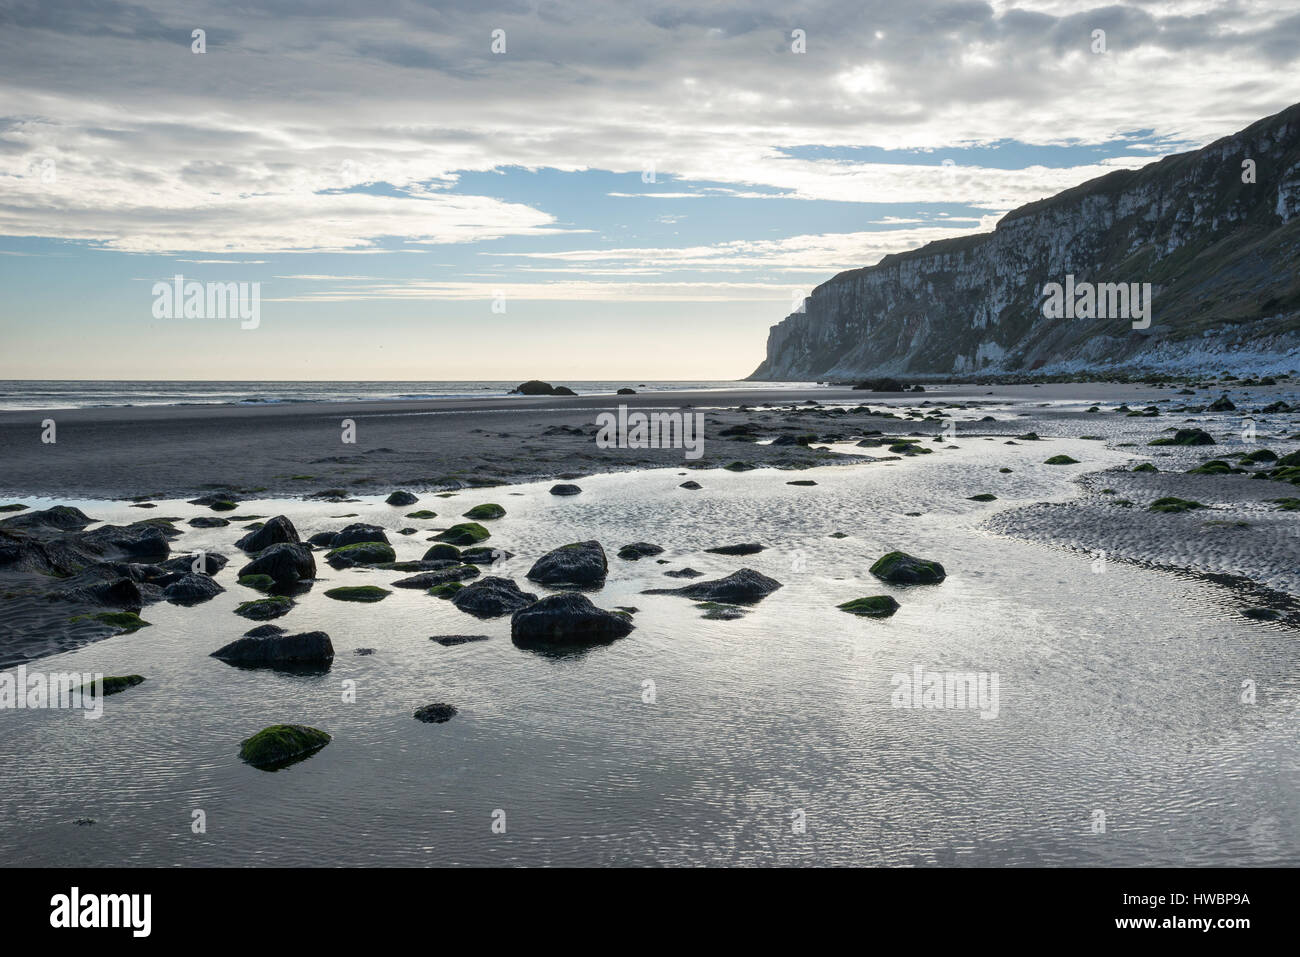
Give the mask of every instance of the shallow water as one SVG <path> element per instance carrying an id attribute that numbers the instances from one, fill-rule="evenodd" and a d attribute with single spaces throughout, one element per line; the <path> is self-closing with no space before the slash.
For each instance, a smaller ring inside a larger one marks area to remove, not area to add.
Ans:
<path id="1" fill-rule="evenodd" d="M 990 865 L 1295 864 L 1300 857 L 1300 746 L 1296 735 L 1300 677 L 1293 630 L 1240 617 L 1230 591 L 1207 581 L 1111 562 L 1098 573 L 1084 555 L 994 536 L 978 527 L 995 509 L 1074 496 L 1070 478 L 1126 458 L 1079 439 L 1013 446 L 969 438 L 929 456 L 791 473 L 664 470 L 584 477 L 580 497 L 551 497 L 546 483 L 423 497 L 417 506 L 243 501 L 237 514 L 290 515 L 303 537 L 355 521 L 422 529 L 412 537 L 390 534 L 401 560 L 419 558 L 431 534 L 480 501 L 505 505 L 488 543 L 518 554 L 492 571 L 520 582 L 536 556 L 559 544 L 596 537 L 610 554 L 610 582 L 590 597 L 603 607 L 638 607 L 629 637 L 574 657 L 547 657 L 512 645 L 508 618 L 482 622 L 421 591 L 400 589 L 377 605 L 337 603 L 322 593 L 339 584 L 387 583 L 406 573 L 331 569 L 317 556 L 321 580 L 278 625 L 330 633 L 338 656 L 325 676 L 234 669 L 208 655 L 254 625 L 231 611 L 256 594 L 236 584 L 238 527 L 187 531 L 172 550 L 217 549 L 233 559 L 217 577 L 227 592 L 193 609 L 156 603 L 142 613 L 153 626 L 28 665 L 30 670 L 145 674 L 145 684 L 108 699 L 100 721 L 65 711 L 0 711 L 0 749 L 10 769 L 0 796 L 0 860 L 8 864 L 292 865 L 423 864 L 781 864 Z M 661 573 L 687 564 L 715 578 L 747 565 L 785 584 L 738 621 L 710 621 L 684 597 L 639 594 L 645 588 L 686 584 Z M 914 669 L 997 673 L 999 714 L 893 708 L 891 677 Z M 239 740 L 279 721 L 312 724 L 335 736 L 323 751 L 278 773 L 260 772 L 238 761 Z M 867 574 L 872 560 L 895 547 L 943 562 L 950 576 L 939 586 L 889 587 Z M 110 522 L 213 513 L 175 501 L 146 512 L 117 503 L 68 503 Z M 903 606 L 890 620 L 857 619 L 834 608 L 840 601 L 891 593 Z M 668 564 L 614 558 L 617 548 L 635 540 L 662 544 Z M 411 712 L 432 701 L 452 702 L 461 712 L 446 725 L 419 724 Z M 703 554 L 702 547 L 757 540 L 768 549 L 742 558 Z M 428 638 L 451 633 L 488 634 L 491 640 L 446 648 Z M 1056 468 L 1038 463 L 1061 451 L 1088 464 Z M 429 522 L 402 518 L 418 507 L 441 513 Z M 1254 705 L 1239 701 L 1245 679 L 1258 687 Z M 356 703 L 341 701 L 344 680 L 357 682 Z M 207 833 L 191 832 L 194 810 L 206 813 Z M 1000 500 L 980 505 L 965 496 L 988 491 Z M 695 493 L 676 488 L 688 476 L 705 486 Z M 1095 811 L 1105 812 L 1105 833 L 1092 833 Z M 492 830 L 495 811 L 505 811 L 506 833 Z"/>

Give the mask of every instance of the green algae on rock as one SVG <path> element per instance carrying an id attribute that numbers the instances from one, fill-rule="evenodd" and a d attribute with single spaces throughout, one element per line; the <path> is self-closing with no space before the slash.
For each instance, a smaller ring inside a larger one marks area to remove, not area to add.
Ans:
<path id="1" fill-rule="evenodd" d="M 870 617 L 890 617 L 899 609 L 900 605 L 893 597 L 885 595 L 878 595 L 859 598 L 837 605 L 840 610 L 856 615 Z"/>
<path id="2" fill-rule="evenodd" d="M 929 584 L 942 582 L 946 577 L 946 573 L 942 565 L 936 561 L 919 559 L 900 551 L 893 551 L 879 558 L 870 568 L 870 572 L 883 580 L 898 584 Z"/>
<path id="3" fill-rule="evenodd" d="M 275 770 L 314 754 L 332 740 L 329 734 L 318 729 L 301 725 L 281 724 L 267 727 L 241 742 L 240 759 L 260 769 Z"/>
<path id="4" fill-rule="evenodd" d="M 472 545 L 485 540 L 491 536 L 488 530 L 480 524 L 473 522 L 468 522 L 455 525 L 433 536 L 435 540 L 459 546 Z"/>
<path id="5" fill-rule="evenodd" d="M 327 590 L 323 593 L 330 598 L 341 601 L 364 602 L 379 602 L 393 593 L 377 586 L 366 585 L 364 586 L 343 586 Z"/>

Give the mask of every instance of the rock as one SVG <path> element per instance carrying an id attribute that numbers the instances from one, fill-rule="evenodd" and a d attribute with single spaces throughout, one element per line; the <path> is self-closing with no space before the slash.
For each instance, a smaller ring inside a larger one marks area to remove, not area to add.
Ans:
<path id="1" fill-rule="evenodd" d="M 683 578 L 695 578 L 700 577 L 705 574 L 688 566 L 679 570 L 663 572 L 666 577 Z"/>
<path id="2" fill-rule="evenodd" d="M 131 633 L 145 627 L 150 627 L 152 624 L 142 619 L 134 612 L 119 611 L 121 612 L 102 612 L 72 618 L 74 622 L 86 619 L 92 620 L 117 630 L 119 634 Z"/>
<path id="3" fill-rule="evenodd" d="M 510 394 L 517 394 L 534 396 L 539 395 L 551 395 L 555 394 L 555 387 L 548 383 L 538 380 L 530 380 L 521 384 L 512 390 Z"/>
<path id="4" fill-rule="evenodd" d="M 997 500 L 997 496 L 990 493 L 980 493 L 969 497 L 968 500 L 979 502 L 989 502 Z"/>
<path id="5" fill-rule="evenodd" d="M 19 503 L 11 503 L 0 506 L 0 513 L 16 512 L 25 510 L 29 508 L 27 505 Z"/>
<path id="6" fill-rule="evenodd" d="M 505 516 L 506 510 L 498 504 L 492 503 L 485 503 L 476 506 L 464 513 L 462 517 L 477 521 L 498 519 Z"/>
<path id="7" fill-rule="evenodd" d="M 1216 400 L 1207 407 L 1208 411 L 1215 412 L 1235 411 L 1237 407 L 1228 398 L 1225 392 L 1220 398 Z"/>
<path id="8" fill-rule="evenodd" d="M 408 513 L 404 516 L 409 519 L 424 520 L 435 518 L 438 514 L 431 510 L 423 509 L 414 512 Z"/>
<path id="9" fill-rule="evenodd" d="M 693 480 L 689 480 L 677 486 L 680 488 L 690 490 L 699 490 L 703 487 L 699 483 Z"/>
<path id="10" fill-rule="evenodd" d="M 1255 620 L 1268 621 L 1277 620 L 1282 618 L 1282 613 L 1276 609 L 1261 607 L 1246 608 L 1242 613 L 1246 617 Z"/>
<path id="11" fill-rule="evenodd" d="M 567 386 L 556 386 L 554 389 L 553 394 L 557 396 L 575 396 L 578 394 Z"/>
<path id="12" fill-rule="evenodd" d="M 210 493 L 195 499 L 188 500 L 188 504 L 212 508 L 216 510 L 232 510 L 238 500 L 232 492 L 220 492 L 218 493 Z M 224 507 L 231 506 L 231 508 Z"/>
<path id="13" fill-rule="evenodd" d="M 247 637 L 258 638 L 273 637 L 287 634 L 287 630 L 275 625 L 266 624 L 254 627 L 243 634 Z"/>
<path id="14" fill-rule="evenodd" d="M 300 540 L 296 529 L 287 517 L 282 515 L 271 518 L 259 528 L 245 535 L 236 542 L 236 547 L 248 552 L 258 552 L 274 544 L 285 543 L 299 543 Z"/>
<path id="15" fill-rule="evenodd" d="M 616 395 L 633 395 L 637 394 L 636 390 L 629 388 L 624 387 L 617 390 Z"/>
<path id="16" fill-rule="evenodd" d="M 285 615 L 297 604 L 285 596 L 273 596 L 266 598 L 253 600 L 241 603 L 235 610 L 236 614 L 251 620 L 262 621 L 274 619 Z"/>
<path id="17" fill-rule="evenodd" d="M 946 577 L 946 573 L 942 565 L 936 561 L 919 559 L 899 551 L 893 551 L 879 558 L 871 567 L 870 572 L 877 577 L 894 584 L 929 584 L 942 582 Z"/>
<path id="18" fill-rule="evenodd" d="M 819 483 L 813 480 L 795 480 L 784 483 L 791 486 L 815 486 Z"/>
<path id="19" fill-rule="evenodd" d="M 743 543 L 739 544 L 722 546 L 704 549 L 705 552 L 725 555 L 740 556 L 758 553 L 764 550 L 766 546 L 756 543 Z"/>
<path id="20" fill-rule="evenodd" d="M 1078 460 L 1067 455 L 1061 454 L 1049 458 L 1043 463 L 1050 465 L 1059 465 L 1078 464 Z"/>
<path id="21" fill-rule="evenodd" d="M 747 568 L 743 568 L 724 578 L 701 582 L 675 589 L 648 589 L 642 594 L 674 594 L 703 601 L 713 601 L 731 604 L 754 604 L 781 587 L 782 583 Z"/>
<path id="22" fill-rule="evenodd" d="M 168 530 L 156 522 L 146 521 L 124 526 L 106 525 L 77 536 L 75 540 L 76 545 L 106 557 L 124 558 L 135 562 L 158 562 L 166 559 L 170 553 L 169 537 L 176 537 L 176 533 L 168 534 Z"/>
<path id="23" fill-rule="evenodd" d="M 335 568 L 345 568 L 393 562 L 397 559 L 392 545 L 382 542 L 359 542 L 329 551 L 326 556 L 326 561 Z"/>
<path id="24" fill-rule="evenodd" d="M 455 525 L 432 536 L 436 540 L 459 546 L 473 545 L 485 540 L 491 536 L 488 530 L 476 522 L 468 522 Z"/>
<path id="25" fill-rule="evenodd" d="M 267 592 L 271 591 L 275 586 L 274 580 L 267 575 L 262 575 L 258 575 L 244 576 L 237 578 L 237 584 L 254 589 L 258 591 Z"/>
<path id="26" fill-rule="evenodd" d="M 860 598 L 840 604 L 836 607 L 846 612 L 861 616 L 872 617 L 888 617 L 893 615 L 900 607 L 898 602 L 890 596 L 880 595 Z"/>
<path id="27" fill-rule="evenodd" d="M 310 756 L 321 749 L 332 740 L 330 734 L 308 726 L 280 724 L 268 727 L 241 742 L 240 758 L 249 764 L 260 769 L 273 770 L 281 768 Z"/>
<path id="28" fill-rule="evenodd" d="M 143 683 L 146 679 L 139 675 L 128 675 L 126 676 L 105 676 L 102 680 L 102 696 L 108 696 L 117 694 Z M 81 687 L 82 693 L 93 693 L 94 682 Z"/>
<path id="29" fill-rule="evenodd" d="M 4 520 L 3 528 L 7 530 L 21 529 L 39 529 L 69 531 L 80 531 L 95 521 L 76 508 L 65 506 L 54 506 L 47 509 L 32 511 Z"/>
<path id="30" fill-rule="evenodd" d="M 1163 497 L 1152 503 L 1148 510 L 1160 513 L 1180 513 L 1198 509 L 1203 509 L 1207 507 L 1200 502 L 1173 497 Z"/>
<path id="31" fill-rule="evenodd" d="M 414 712 L 415 719 L 426 723 L 443 723 L 449 720 L 458 713 L 454 706 L 444 703 L 434 703 L 422 707 Z"/>
<path id="32" fill-rule="evenodd" d="M 327 590 L 323 593 L 328 597 L 339 601 L 360 602 L 371 603 L 380 601 L 392 594 L 390 591 L 373 585 L 363 586 L 342 586 Z"/>
<path id="33" fill-rule="evenodd" d="M 461 561 L 461 551 L 456 546 L 445 543 L 441 543 L 433 546 L 428 549 L 423 556 L 423 560 L 436 560 Z"/>
<path id="34" fill-rule="evenodd" d="M 247 667 L 269 667 L 328 664 L 334 658 L 334 650 L 328 635 L 321 631 L 287 635 L 283 634 L 254 637 L 246 635 L 222 647 L 210 656 L 231 664 Z"/>
<path id="35" fill-rule="evenodd" d="M 444 636 L 434 636 L 429 639 L 436 642 L 445 647 L 450 647 L 468 643 L 490 640 L 488 635 L 446 635 Z"/>
<path id="36" fill-rule="evenodd" d="M 538 596 L 520 590 L 513 580 L 492 576 L 488 576 L 457 590 L 450 600 L 458 609 L 480 618 L 500 617 L 518 610 L 536 601 Z"/>
<path id="37" fill-rule="evenodd" d="M 744 617 L 747 613 L 746 609 L 733 605 L 709 601 L 696 604 L 697 608 L 702 609 L 705 613 L 699 617 L 708 620 L 734 620 Z"/>
<path id="38" fill-rule="evenodd" d="M 579 494 L 583 491 L 579 486 L 572 484 L 562 484 L 553 485 L 550 490 L 550 494 L 558 496 L 571 496 Z"/>
<path id="39" fill-rule="evenodd" d="M 529 580 L 554 587 L 565 586 L 590 587 L 603 585 L 608 571 L 607 559 L 603 548 L 598 541 L 590 540 L 562 546 L 551 551 L 536 561 L 526 576 Z"/>
<path id="40" fill-rule="evenodd" d="M 313 554 L 304 544 L 280 543 L 269 547 L 258 553 L 254 560 L 239 570 L 239 577 L 263 574 L 270 576 L 279 587 L 290 587 L 303 580 L 313 579 L 317 573 Z"/>
<path id="41" fill-rule="evenodd" d="M 419 574 L 391 583 L 393 587 L 408 588 L 421 588 L 426 589 L 450 582 L 474 578 L 480 574 L 479 569 L 471 564 L 463 564 L 448 562 L 445 568 Z"/>
<path id="42" fill-rule="evenodd" d="M 412 505 L 418 503 L 418 497 L 408 491 L 402 490 L 397 490 L 390 494 L 385 500 L 386 504 L 393 506 L 398 506 L 402 507 Z"/>
<path id="43" fill-rule="evenodd" d="M 378 526 L 361 523 L 352 523 L 334 535 L 328 542 L 330 548 L 337 549 L 353 544 L 368 542 L 389 542 L 384 529 Z"/>
<path id="44" fill-rule="evenodd" d="M 607 642 L 627 635 L 634 627 L 629 615 L 599 609 L 585 595 L 569 592 L 547 597 L 515 612 L 511 619 L 511 639 L 518 644 L 549 646 Z"/>
<path id="45" fill-rule="evenodd" d="M 637 542 L 623 546 L 617 553 L 619 558 L 634 561 L 644 557 L 651 557 L 663 553 L 664 548 L 654 544 L 643 542 Z"/>
<path id="46" fill-rule="evenodd" d="M 1154 446 L 1198 446 L 1213 445 L 1217 442 L 1210 434 L 1199 428 L 1192 428 L 1188 429 L 1178 429 L 1173 437 L 1164 437 L 1151 440 L 1147 445 Z"/>
<path id="47" fill-rule="evenodd" d="M 217 552 L 203 552 L 201 573 L 208 575 L 215 575 L 227 565 L 229 559 Z M 169 571 L 185 574 L 194 572 L 194 561 L 197 556 L 191 555 L 179 555 L 162 563 L 160 567 Z"/>
<path id="48" fill-rule="evenodd" d="M 437 585 L 429 589 L 429 595 L 440 599 L 447 600 L 453 597 L 461 590 L 465 587 L 462 582 L 448 582 L 448 583 Z"/>
<path id="49" fill-rule="evenodd" d="M 191 527 L 200 528 L 212 528 L 225 527 L 231 524 L 229 520 L 216 516 L 201 516 L 189 520 L 188 523 Z"/>
<path id="50" fill-rule="evenodd" d="M 223 592 L 224 588 L 208 575 L 189 573 L 163 588 L 163 598 L 171 603 L 184 606 L 191 606 L 208 600 Z"/>
<path id="51" fill-rule="evenodd" d="M 460 560 L 465 563 L 484 565 L 490 565 L 514 557 L 514 553 L 501 549 L 484 546 L 463 549 Z"/>

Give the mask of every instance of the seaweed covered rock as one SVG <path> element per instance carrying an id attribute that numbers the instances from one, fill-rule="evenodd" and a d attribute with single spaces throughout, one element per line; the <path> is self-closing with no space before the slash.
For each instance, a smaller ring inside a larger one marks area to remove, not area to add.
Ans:
<path id="1" fill-rule="evenodd" d="M 635 628 L 628 614 L 604 610 L 594 605 L 586 596 L 579 593 L 569 592 L 546 597 L 515 612 L 511 619 L 511 638 L 518 644 L 555 645 L 567 645 L 608 642 L 626 635 Z"/>
<path id="2" fill-rule="evenodd" d="M 567 586 L 592 587 L 603 585 L 608 569 L 606 554 L 598 541 L 591 540 L 565 545 L 555 549 L 538 559 L 526 575 L 529 580 L 555 587 Z"/>
<path id="3" fill-rule="evenodd" d="M 373 565 L 396 561 L 396 553 L 392 546 L 384 542 L 359 542 L 331 550 L 326 556 L 326 561 L 332 566 L 338 568 Z"/>
<path id="4" fill-rule="evenodd" d="M 461 581 L 478 577 L 480 573 L 479 569 L 472 564 L 462 564 L 455 562 L 447 562 L 443 567 L 423 572 L 391 583 L 393 587 L 406 588 L 419 588 L 426 589 L 450 582 Z"/>
<path id="5" fill-rule="evenodd" d="M 1177 429 L 1174 436 L 1158 438 L 1148 442 L 1148 446 L 1198 446 L 1213 445 L 1217 443 L 1210 434 L 1199 428 Z"/>
<path id="6" fill-rule="evenodd" d="M 342 586 L 327 590 L 323 593 L 331 599 L 342 601 L 371 603 L 380 601 L 392 594 L 392 592 L 374 585 L 365 585 L 363 586 Z"/>
<path id="7" fill-rule="evenodd" d="M 665 550 L 662 546 L 644 542 L 637 542 L 626 545 L 619 549 L 617 554 L 619 558 L 632 561 L 645 557 L 650 557 L 660 554 Z"/>
<path id="8" fill-rule="evenodd" d="M 267 727 L 241 742 L 239 756 L 243 761 L 260 769 L 274 770 L 308 757 L 326 746 L 332 739 L 328 733 L 308 726 L 289 724 L 282 724 Z"/>
<path id="9" fill-rule="evenodd" d="M 535 602 L 538 598 L 535 594 L 522 591 L 512 580 L 494 576 L 487 576 L 456 591 L 451 598 L 452 603 L 460 610 L 479 618 L 499 617 L 514 612 Z"/>
<path id="10" fill-rule="evenodd" d="M 705 552 L 710 553 L 732 556 L 741 556 L 758 553 L 765 550 L 765 546 L 758 543 L 741 543 L 704 549 Z"/>
<path id="11" fill-rule="evenodd" d="M 414 713 L 414 718 L 425 723 L 443 723 L 455 716 L 458 712 L 454 706 L 444 703 L 433 703 L 417 709 Z"/>
<path id="12" fill-rule="evenodd" d="M 494 520 L 505 516 L 506 510 L 497 503 L 484 503 L 475 506 L 464 513 L 462 517 L 476 521 L 489 520 Z"/>
<path id="13" fill-rule="evenodd" d="M 397 490 L 390 494 L 385 500 L 386 504 L 393 506 L 397 506 L 404 507 L 418 503 L 418 497 L 406 490 Z"/>
<path id="14" fill-rule="evenodd" d="M 433 536 L 435 540 L 458 546 L 474 545 L 489 538 L 490 534 L 486 528 L 475 522 L 468 522 L 455 525 Z"/>
<path id="15" fill-rule="evenodd" d="M 900 551 L 893 551 L 879 558 L 870 568 L 870 572 L 877 577 L 894 584 L 930 584 L 942 582 L 946 577 L 946 573 L 942 565 L 936 561 L 917 558 Z"/>
<path id="16" fill-rule="evenodd" d="M 893 615 L 900 607 L 898 602 L 890 596 L 879 595 L 855 599 L 841 604 L 837 606 L 840 610 L 860 616 L 869 617 L 888 617 Z"/>

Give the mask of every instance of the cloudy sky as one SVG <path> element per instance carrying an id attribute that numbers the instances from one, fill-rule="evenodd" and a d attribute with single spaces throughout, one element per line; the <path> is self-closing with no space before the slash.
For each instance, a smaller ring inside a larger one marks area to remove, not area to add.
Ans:
<path id="1" fill-rule="evenodd" d="M 182 0 L 0 0 L 0 378 L 393 379 L 710 379 L 746 376 L 762 357 L 766 333 L 804 292 L 838 272 L 938 238 L 987 229 L 1006 211 L 1108 171 L 1203 145 L 1300 100 L 1300 10 L 1292 0 L 1146 0 L 1104 5 L 1053 0 L 732 3 L 587 0 L 277 0 L 237 3 Z M 191 280 L 260 282 L 261 325 L 244 330 L 236 320 L 154 318 L 152 283 L 180 274 Z"/>

